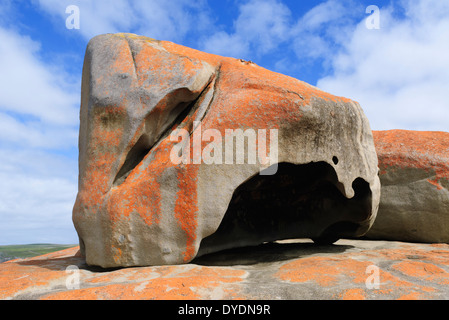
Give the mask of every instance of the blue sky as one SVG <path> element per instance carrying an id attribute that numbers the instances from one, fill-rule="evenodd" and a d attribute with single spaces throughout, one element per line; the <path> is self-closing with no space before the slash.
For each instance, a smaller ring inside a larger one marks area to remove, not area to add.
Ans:
<path id="1" fill-rule="evenodd" d="M 81 73 L 86 45 L 90 38 L 101 33 L 129 32 L 174 42 L 208 52 L 252 61 L 268 69 L 295 77 L 334 94 L 351 98 L 359 102 L 367 115 L 373 130 L 397 129 L 449 131 L 449 1 L 436 0 L 370 1 L 334 0 L 298 1 L 276 0 L 171 1 L 147 0 L 78 1 L 74 0 L 0 0 L 0 174 L 0 245 L 43 242 L 60 243 L 77 243 L 77 237 L 71 221 L 71 213 L 77 190 L 78 135 Z M 66 9 L 70 4 L 79 7 L 80 29 L 66 29 Z M 368 29 L 365 20 L 371 16 L 365 10 L 370 4 L 379 7 L 379 29 Z"/>

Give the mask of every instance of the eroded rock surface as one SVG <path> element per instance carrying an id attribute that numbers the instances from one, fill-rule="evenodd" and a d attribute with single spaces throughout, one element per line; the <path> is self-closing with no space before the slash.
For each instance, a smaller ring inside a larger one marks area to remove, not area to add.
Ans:
<path id="1" fill-rule="evenodd" d="M 95 37 L 88 43 L 83 70 L 79 155 L 79 191 L 73 211 L 73 220 L 80 239 L 81 250 L 88 264 L 107 267 L 173 264 L 185 263 L 200 255 L 219 250 L 288 238 L 313 238 L 319 241 L 332 241 L 339 237 L 364 235 L 376 217 L 380 194 L 376 153 L 369 124 L 360 106 L 349 99 L 333 96 L 296 79 L 267 70 L 250 62 L 208 54 L 171 43 L 129 34 L 108 34 Z M 239 148 L 233 130 L 240 130 L 242 141 L 247 140 L 247 148 Z"/>
<path id="2" fill-rule="evenodd" d="M 310 299 L 345 299 L 349 300 L 370 299 L 390 300 L 395 299 L 447 299 L 449 292 L 449 244 L 423 244 L 386 241 L 339 240 L 334 245 L 318 246 L 306 240 L 291 240 L 218 252 L 195 259 L 191 263 L 178 265 L 124 268 L 108 270 L 87 266 L 76 248 L 69 249 L 33 258 L 21 259 L 0 263 L 0 299 L 92 300 L 179 299 L 237 299 L 241 300 Z M 177 312 L 176 307 L 166 312 Z"/>
<path id="3" fill-rule="evenodd" d="M 380 177 L 382 188 L 380 204 L 377 219 L 366 237 L 374 239 L 427 242 L 444 242 L 449 243 L 449 132 L 431 132 L 400 130 L 391 130 L 389 131 L 374 131 L 373 133 L 379 160 Z"/>

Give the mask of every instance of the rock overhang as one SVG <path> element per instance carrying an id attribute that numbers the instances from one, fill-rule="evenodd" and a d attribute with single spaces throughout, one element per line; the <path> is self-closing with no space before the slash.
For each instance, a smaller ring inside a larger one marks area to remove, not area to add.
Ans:
<path id="1" fill-rule="evenodd" d="M 369 206 L 352 234 L 358 236 L 366 232 L 375 219 L 380 196 L 380 186 L 377 174 L 377 157 L 369 124 L 360 106 L 351 100 L 331 95 L 296 79 L 273 72 L 241 60 L 213 55 L 167 42 L 129 34 L 109 34 L 95 37 L 88 43 L 83 71 L 80 135 L 79 191 L 73 212 L 73 219 L 87 263 L 104 267 L 185 263 L 193 259 L 198 253 L 202 240 L 217 231 L 237 189 L 272 165 L 305 166 L 316 163 L 325 163 L 323 171 L 333 176 L 326 179 L 348 199 L 357 196 L 352 185 L 357 181 L 364 181 L 370 190 L 366 197 Z M 249 163 L 250 156 L 237 147 L 237 141 L 228 149 L 225 144 L 231 130 L 246 142 L 246 151 L 250 150 L 249 141 L 256 141 L 254 162 Z M 310 232 L 297 232 L 296 237 L 319 237 L 325 229 L 325 222 L 321 229 Z M 239 245 L 276 239 L 249 236 L 238 241 Z M 207 251 L 217 251 L 222 245 L 211 246 Z M 189 155 L 182 158 L 173 149 Z M 265 155 L 277 156 L 261 162 Z M 242 152 L 244 161 L 239 163 L 238 158 Z M 333 216 L 332 223 L 339 221 Z"/>

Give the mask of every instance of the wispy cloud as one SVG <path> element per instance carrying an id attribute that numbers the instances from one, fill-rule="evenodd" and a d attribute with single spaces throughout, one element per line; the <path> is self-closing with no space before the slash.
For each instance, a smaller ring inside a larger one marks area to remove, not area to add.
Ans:
<path id="1" fill-rule="evenodd" d="M 266 54 L 272 50 L 277 49 L 279 45 L 290 38 L 291 26 L 291 11 L 286 5 L 279 1 L 275 0 L 251 0 L 239 6 L 239 16 L 235 19 L 232 32 L 219 31 L 204 39 L 201 48 L 207 52 L 238 58 L 244 58 L 248 59 L 252 56 L 256 56 Z"/>
<path id="2" fill-rule="evenodd" d="M 342 1 L 328 0 L 317 5 L 303 15 L 292 28 L 291 33 L 292 45 L 297 59 L 306 60 L 311 59 L 313 60 L 318 59 L 327 63 L 335 54 L 340 48 L 342 44 L 346 42 L 349 35 L 353 32 L 356 22 L 363 18 L 364 7 L 356 2 L 349 0 Z"/>
<path id="3" fill-rule="evenodd" d="M 173 0 L 169 1 L 147 0 L 122 0 L 100 1 L 65 0 L 38 0 L 40 7 L 45 11 L 58 19 L 58 23 L 65 20 L 68 16 L 65 11 L 67 6 L 74 5 L 79 6 L 80 20 L 80 34 L 86 39 L 90 39 L 98 34 L 124 32 L 131 32 L 162 40 L 181 41 L 186 37 L 197 34 L 202 31 L 207 30 L 210 23 L 210 15 L 206 1 Z"/>
<path id="4" fill-rule="evenodd" d="M 317 85 L 322 89 L 358 100 L 367 114 L 374 129 L 389 129 L 394 128 L 432 130 L 447 130 L 449 126 L 449 104 L 446 97 L 449 84 L 449 3 L 436 0 L 430 1 L 402 1 L 399 5 L 383 8 L 380 13 L 382 27 L 378 30 L 368 30 L 362 20 L 341 50 L 332 56 L 333 73 L 319 80 Z M 405 12 L 405 16 L 398 18 L 397 11 Z"/>
<path id="5" fill-rule="evenodd" d="M 71 213 L 77 190 L 76 175 L 77 177 L 76 160 L 63 156 L 33 149 L 25 150 L 14 148 L 1 148 L 0 153 L 0 192 L 1 196 L 0 209 L 0 244 L 13 244 L 43 242 L 62 243 L 77 243 L 77 237 L 71 222 Z"/>
<path id="6" fill-rule="evenodd" d="M 48 65 L 39 60 L 38 53 L 40 47 L 38 43 L 25 36 L 23 36 L 14 31 L 5 29 L 0 27 L 0 68 L 4 76 L 0 77 L 0 109 L 3 111 L 8 111 L 20 114 L 25 114 L 33 116 L 43 121 L 54 124 L 76 124 L 77 107 L 75 107 L 79 100 L 78 96 L 62 87 L 61 78 L 64 78 L 64 71 L 54 66 Z"/>
<path id="7" fill-rule="evenodd" d="M 0 244 L 6 244 L 28 242 L 60 242 L 75 241 L 71 218 L 71 208 L 75 199 L 77 182 L 77 162 L 69 156 L 57 155 L 69 152 L 77 146 L 79 114 L 79 85 L 72 82 L 72 78 L 62 67 L 44 62 L 40 57 L 41 49 L 40 43 L 31 39 L 17 31 L 0 26 L 0 68 L 2 75 L 0 82 L 0 190 L 1 197 L 0 208 Z"/>

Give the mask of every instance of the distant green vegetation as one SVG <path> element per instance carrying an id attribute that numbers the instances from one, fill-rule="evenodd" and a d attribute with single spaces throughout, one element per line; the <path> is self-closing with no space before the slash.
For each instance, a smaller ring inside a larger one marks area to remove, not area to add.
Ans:
<path id="1" fill-rule="evenodd" d="M 75 244 L 71 245 L 51 244 L 28 244 L 26 245 L 10 245 L 0 246 L 0 262 L 1 262 L 17 258 L 24 258 L 37 256 L 65 249 L 76 246 Z"/>

